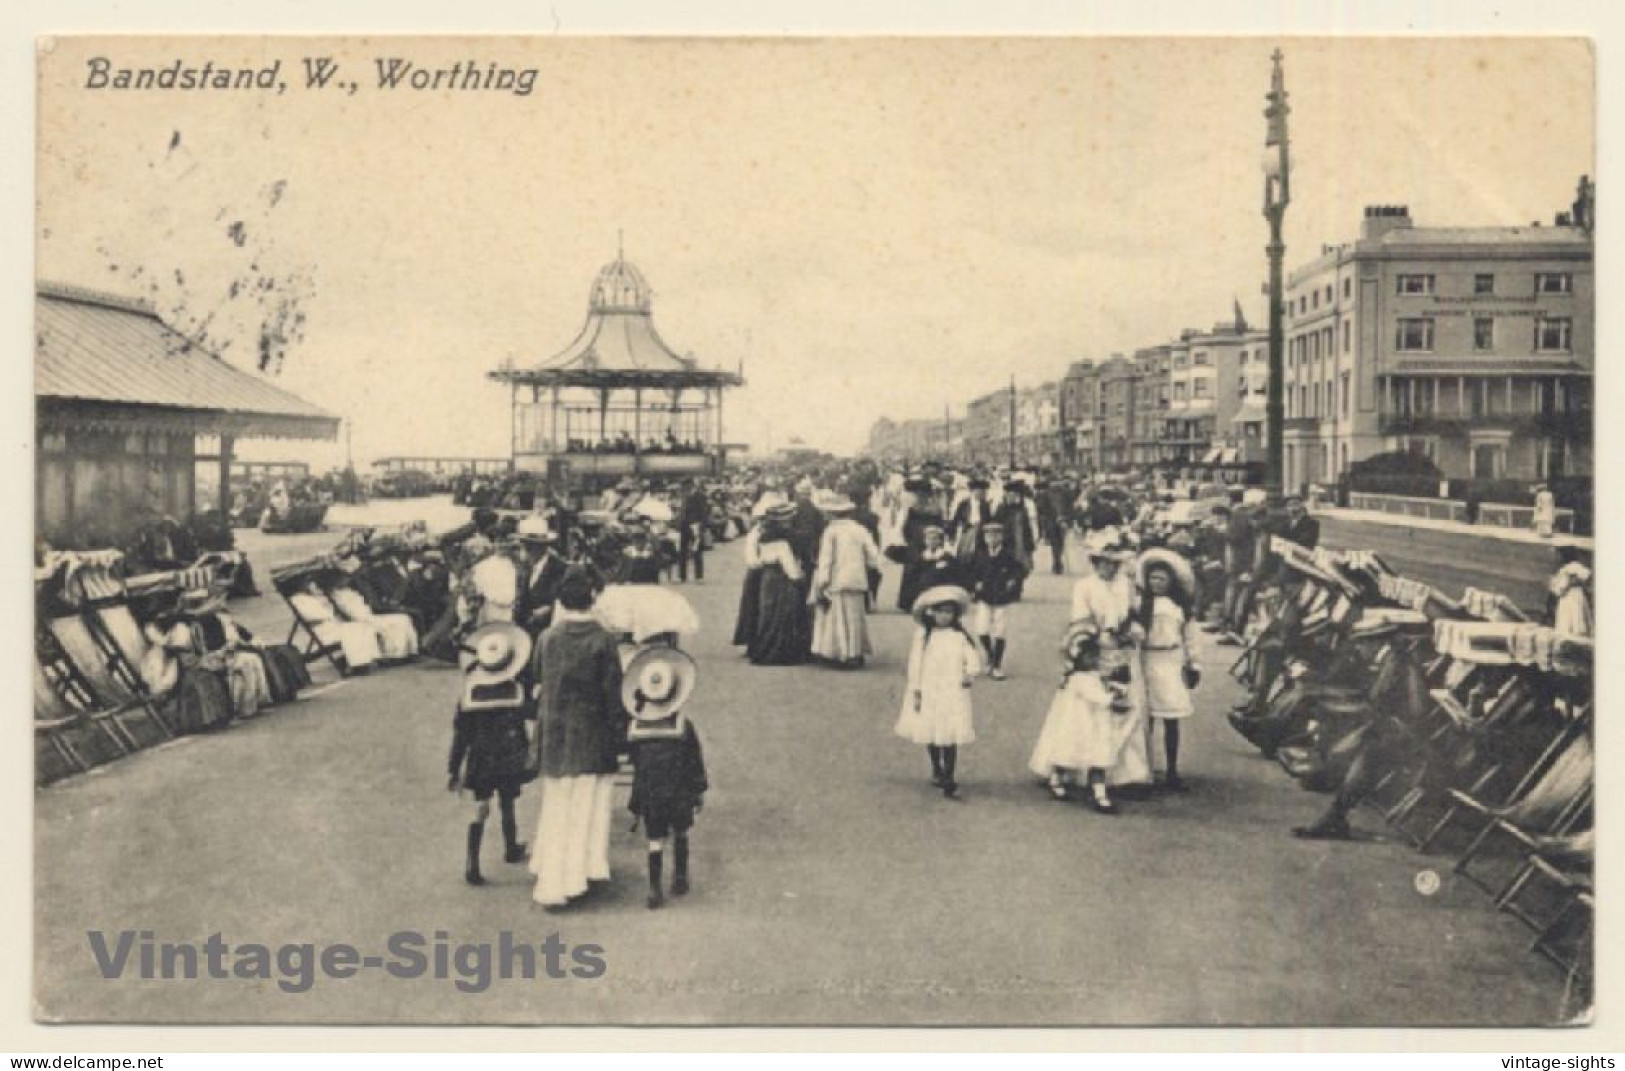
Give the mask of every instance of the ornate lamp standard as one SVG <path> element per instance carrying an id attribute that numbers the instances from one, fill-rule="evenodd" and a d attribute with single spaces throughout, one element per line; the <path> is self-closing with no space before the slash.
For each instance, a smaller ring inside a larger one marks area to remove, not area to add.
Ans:
<path id="1" fill-rule="evenodd" d="M 1278 498 L 1285 491 L 1284 452 L 1284 345 L 1282 264 L 1285 248 L 1282 237 L 1282 224 L 1290 196 L 1289 177 L 1290 173 L 1287 94 L 1284 88 L 1281 51 L 1277 49 L 1272 56 L 1273 64 L 1271 86 L 1264 115 L 1267 121 L 1267 134 L 1262 163 L 1265 178 L 1263 212 L 1270 225 L 1269 263 L 1268 358 L 1269 377 L 1266 404 L 1267 463 L 1266 485 L 1271 498 Z"/>

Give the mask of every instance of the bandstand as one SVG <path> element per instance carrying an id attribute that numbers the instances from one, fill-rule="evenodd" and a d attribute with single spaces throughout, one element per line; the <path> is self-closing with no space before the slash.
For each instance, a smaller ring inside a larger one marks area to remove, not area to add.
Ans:
<path id="1" fill-rule="evenodd" d="M 652 321 L 650 288 L 636 267 L 619 257 L 600 271 L 592 286 L 586 323 L 577 337 L 565 350 L 533 367 L 516 367 L 510 362 L 488 374 L 490 378 L 510 385 L 512 402 L 512 448 L 515 470 L 546 473 L 550 481 L 597 485 L 628 477 L 675 478 L 720 473 L 726 462 L 723 431 L 723 391 L 743 383 L 741 373 L 700 367 L 693 358 L 680 356 L 661 339 Z"/>

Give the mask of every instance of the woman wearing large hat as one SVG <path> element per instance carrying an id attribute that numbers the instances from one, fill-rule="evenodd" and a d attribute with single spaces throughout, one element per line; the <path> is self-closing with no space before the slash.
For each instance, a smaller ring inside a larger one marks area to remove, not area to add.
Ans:
<path id="1" fill-rule="evenodd" d="M 852 517 L 857 506 L 844 493 L 825 496 L 818 504 L 831 517 L 822 535 L 809 597 L 814 606 L 811 646 L 813 656 L 827 663 L 845 667 L 859 667 L 872 651 L 866 620 L 870 569 L 880 569 L 881 554 L 869 532 Z"/>
<path id="2" fill-rule="evenodd" d="M 1124 687 L 1130 704 L 1115 761 L 1105 768 L 1106 785 L 1150 785 L 1152 778 L 1143 685 L 1140 679 L 1138 649 L 1146 633 L 1136 616 L 1138 605 L 1132 569 L 1136 551 L 1125 532 L 1110 527 L 1091 534 L 1086 546 L 1093 571 L 1073 587 L 1071 622 L 1090 622 L 1100 635 L 1100 674 L 1104 681 Z"/>
<path id="3" fill-rule="evenodd" d="M 940 508 L 935 504 L 931 482 L 919 476 L 905 482 L 905 491 L 913 497 L 901 525 L 902 544 L 893 553 L 904 566 L 897 602 L 898 609 L 909 613 L 919 593 L 934 582 L 930 573 L 940 560 L 952 557 L 951 550 L 945 546 L 945 522 Z"/>
<path id="4" fill-rule="evenodd" d="M 807 578 L 791 543 L 791 526 L 796 516 L 796 504 L 786 502 L 770 507 L 763 516 L 756 547 L 758 569 L 754 629 L 747 638 L 747 654 L 754 665 L 799 665 L 807 660 L 810 650 L 810 615 L 807 603 Z"/>
<path id="5" fill-rule="evenodd" d="M 450 790 L 468 789 L 475 797 L 475 810 L 467 832 L 465 879 L 471 885 L 485 884 L 480 869 L 481 844 L 492 795 L 498 796 L 506 863 L 522 863 L 528 858 L 525 845 L 518 840 L 514 807 L 523 784 L 535 776 L 528 768 L 529 743 L 524 724 L 527 711 L 523 675 L 533 646 L 526 630 L 512 623 L 496 622 L 477 629 L 464 643 L 471 655 L 455 717 L 448 769 Z"/>

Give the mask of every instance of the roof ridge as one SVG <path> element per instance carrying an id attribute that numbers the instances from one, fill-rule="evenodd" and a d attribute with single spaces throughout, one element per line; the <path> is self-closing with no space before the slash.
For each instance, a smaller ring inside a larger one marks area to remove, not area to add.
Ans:
<path id="1" fill-rule="evenodd" d="M 49 280 L 36 280 L 36 296 L 64 300 L 82 304 L 95 305 L 146 316 L 161 320 L 153 303 L 147 299 L 113 293 L 81 285 Z"/>

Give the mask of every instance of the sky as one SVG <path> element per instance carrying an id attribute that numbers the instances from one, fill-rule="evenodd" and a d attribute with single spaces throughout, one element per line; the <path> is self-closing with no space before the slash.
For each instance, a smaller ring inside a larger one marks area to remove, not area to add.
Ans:
<path id="1" fill-rule="evenodd" d="M 653 286 L 655 323 L 668 344 L 708 366 L 743 367 L 748 384 L 727 398 L 728 439 L 763 450 L 797 440 L 839 452 L 858 450 L 875 419 L 936 416 L 994 388 L 1059 378 L 1070 361 L 1136 349 L 1230 317 L 1236 300 L 1254 323 L 1264 319 L 1260 156 L 1272 49 L 1282 47 L 1290 97 L 1294 195 L 1286 226 L 1288 268 L 1356 235 L 1364 204 L 1408 204 L 1418 225 L 1525 224 L 1567 208 L 1580 174 L 1594 172 L 1593 55 L 1583 43 L 1559 39 L 1392 39 L 1108 38 L 788 40 L 62 38 L 40 61 L 37 261 L 40 278 L 146 295 L 193 318 L 215 311 L 209 336 L 232 362 L 250 366 L 265 302 L 223 298 L 233 280 L 269 278 L 302 316 L 274 381 L 348 420 L 356 462 L 392 454 L 506 456 L 510 433 L 507 390 L 484 375 L 505 360 L 536 364 L 567 346 L 581 328 L 592 277 L 623 248 Z M 280 63 L 287 92 L 86 89 L 88 60 L 99 55 L 116 67 Z M 392 56 L 434 69 L 460 60 L 538 70 L 532 93 L 379 90 L 373 65 Z M 344 439 L 334 445 L 243 443 L 242 456 L 342 462 Z M 303 89 L 302 59 L 326 56 L 357 89 Z"/>

